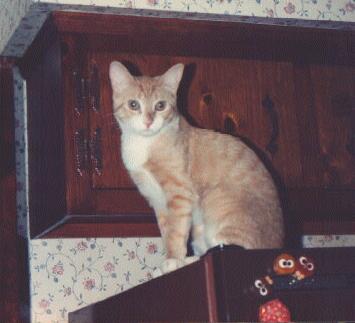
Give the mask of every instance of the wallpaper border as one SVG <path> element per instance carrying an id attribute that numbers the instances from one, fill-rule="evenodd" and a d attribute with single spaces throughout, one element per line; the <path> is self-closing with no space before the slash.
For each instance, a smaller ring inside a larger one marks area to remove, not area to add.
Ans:
<path id="1" fill-rule="evenodd" d="M 1 55 L 12 57 L 22 57 L 28 47 L 32 42 L 46 19 L 52 11 L 75 11 L 93 13 L 98 13 L 124 15 L 183 19 L 216 21 L 237 22 L 268 25 L 289 26 L 309 28 L 333 29 L 344 30 L 350 30 L 355 31 L 355 23 L 351 22 L 337 21 L 309 20 L 294 18 L 275 18 L 267 17 L 245 16 L 206 13 L 188 12 L 184 12 L 157 10 L 137 9 L 83 5 L 72 5 L 49 3 L 33 3 L 6 45 Z"/>

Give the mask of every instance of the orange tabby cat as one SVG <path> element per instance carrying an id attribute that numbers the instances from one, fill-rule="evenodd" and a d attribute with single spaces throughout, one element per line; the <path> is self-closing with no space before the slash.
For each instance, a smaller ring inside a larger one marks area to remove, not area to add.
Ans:
<path id="1" fill-rule="evenodd" d="M 240 140 L 231 136 L 193 127 L 178 113 L 176 105 L 176 96 L 184 67 L 181 63 L 174 66 L 161 76 L 153 77 L 133 77 L 120 62 L 112 62 L 110 66 L 110 76 L 113 93 L 113 107 L 114 115 L 122 131 L 122 157 L 125 165 L 137 187 L 155 211 L 165 247 L 168 260 L 163 265 L 163 271 L 168 271 L 183 264 L 187 253 L 187 240 L 192 229 L 192 244 L 195 255 L 202 255 L 211 247 L 222 244 L 234 244 L 249 248 L 277 248 L 283 245 L 283 219 L 277 192 L 271 177 L 255 153 Z"/>

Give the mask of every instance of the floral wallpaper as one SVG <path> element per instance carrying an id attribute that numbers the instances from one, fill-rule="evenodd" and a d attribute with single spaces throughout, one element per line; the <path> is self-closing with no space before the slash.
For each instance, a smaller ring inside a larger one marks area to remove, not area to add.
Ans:
<path id="1" fill-rule="evenodd" d="M 101 300 L 151 279 L 154 270 L 164 258 L 164 252 L 160 238 L 124 238 L 114 237 L 103 239 L 41 239 L 29 241 L 29 262 L 31 298 L 31 317 L 33 323 L 55 323 L 68 321 L 68 312 Z M 89 5 L 94 9 L 98 6 L 124 7 L 138 9 L 155 9 L 169 11 L 180 11 L 263 17 L 313 19 L 318 20 L 355 21 L 355 0 L 230 0 L 76 0 L 51 0 L 37 2 L 46 3 L 76 5 Z M 0 53 L 11 36 L 11 45 L 5 53 L 20 56 L 25 48 L 18 39 L 25 39 L 29 42 L 43 22 L 48 12 L 55 7 L 48 6 L 29 9 L 31 0 L 0 0 Z M 15 71 L 15 116 L 17 159 L 16 157 L 17 189 L 18 233 L 27 238 L 27 202 L 26 97 L 25 84 L 17 71 Z M 329 235 L 327 236 L 303 236 L 303 243 L 306 247 L 355 246 L 355 235 Z M 26 16 L 22 21 L 24 27 L 20 34 L 10 36 L 27 10 Z M 31 31 L 31 26 L 35 26 L 30 38 L 25 31 Z M 77 7 L 62 7 L 72 10 Z"/>
<path id="2" fill-rule="evenodd" d="M 103 6 L 111 6 L 147 9 L 172 10 L 177 11 L 200 12 L 252 16 L 284 18 L 296 18 L 320 20 L 320 19 L 331 20 L 344 20 L 355 21 L 355 1 L 351 0 L 117 0 L 38 0 L 38 2 L 46 2 L 72 4 L 77 4 Z"/>
<path id="3" fill-rule="evenodd" d="M 103 239 L 32 240 L 30 244 L 31 289 L 32 307 L 32 323 L 57 322 L 67 322 L 68 312 L 109 297 L 151 279 L 155 268 L 160 264 L 164 257 L 164 253 L 161 244 L 161 239 L 157 238 L 143 239 L 132 239 L 107 238 Z"/>
<path id="4" fill-rule="evenodd" d="M 16 1 L 12 0 L 1 0 L 0 3 L 0 53 L 5 46 L 14 30 L 15 30 L 19 23 L 22 18 L 28 10 L 30 5 L 32 1 L 30 0 L 20 0 Z"/>
<path id="5" fill-rule="evenodd" d="M 157 10 L 164 12 L 188 13 L 191 19 L 195 13 L 195 19 L 221 19 L 212 15 L 223 15 L 238 18 L 242 21 L 247 21 L 253 23 L 273 23 L 322 27 L 321 21 L 346 22 L 355 22 L 355 0 L 31 0 L 0 0 L 0 53 L 4 51 L 4 55 L 15 56 L 21 56 L 51 10 L 71 10 L 92 11 L 118 13 L 117 8 L 131 9 L 136 11 L 124 13 L 133 14 L 145 14 L 140 10 Z M 18 33 L 13 34 L 19 22 L 26 12 Z M 6 43 L 12 34 L 12 48 L 6 49 Z M 328 24 L 325 28 L 345 28 L 341 26 Z M 261 18 L 276 18 L 268 21 Z M 281 17 L 283 21 L 277 22 Z M 207 13 L 209 17 L 204 16 Z"/>
<path id="6" fill-rule="evenodd" d="M 16 175 L 17 181 L 16 185 L 17 193 L 17 230 L 19 235 L 25 238 L 27 237 L 28 221 L 27 212 L 28 214 L 27 183 L 27 140 L 27 121 L 26 123 L 27 116 L 26 101 L 27 99 L 26 94 L 25 83 L 22 78 L 18 69 L 14 69 L 14 87 L 15 109 L 15 136 L 16 158 Z"/>

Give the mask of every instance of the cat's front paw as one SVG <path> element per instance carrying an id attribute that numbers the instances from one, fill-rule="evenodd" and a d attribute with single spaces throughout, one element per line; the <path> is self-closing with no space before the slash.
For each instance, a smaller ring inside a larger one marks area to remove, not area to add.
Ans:
<path id="1" fill-rule="evenodd" d="M 169 258 L 165 260 L 164 260 L 160 268 L 161 268 L 162 273 L 164 273 L 164 274 L 175 270 L 184 266 L 185 264 L 185 262 L 183 260 L 174 258 Z"/>
<path id="2" fill-rule="evenodd" d="M 199 260 L 201 258 L 198 256 L 189 256 L 191 257 L 186 257 L 184 260 L 184 261 L 186 265 L 189 264 L 190 264 Z"/>
<path id="3" fill-rule="evenodd" d="M 180 259 L 173 258 L 169 258 L 163 261 L 162 265 L 160 267 L 162 273 L 167 273 L 173 271 L 199 260 L 199 257 L 195 256 L 190 256 L 192 257 L 187 257 L 182 260 Z"/>

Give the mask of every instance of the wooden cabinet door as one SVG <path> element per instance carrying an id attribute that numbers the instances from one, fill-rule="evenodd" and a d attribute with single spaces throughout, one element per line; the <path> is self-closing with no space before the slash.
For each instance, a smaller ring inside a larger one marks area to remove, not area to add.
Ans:
<path id="1" fill-rule="evenodd" d="M 95 61 L 86 47 L 86 42 L 79 37 L 65 36 L 65 42 L 68 49 L 62 59 L 64 104 L 65 110 L 65 148 L 66 168 L 65 172 L 66 182 L 66 197 L 69 214 L 73 216 L 97 216 L 95 221 L 113 221 L 112 218 L 104 220 L 105 215 L 116 215 L 122 217 L 133 215 L 152 215 L 152 211 L 144 199 L 135 188 L 123 166 L 120 156 L 119 130 L 113 118 L 112 112 L 111 93 L 108 76 L 108 65 L 103 64 L 100 60 Z"/>
<path id="2" fill-rule="evenodd" d="M 200 122 L 220 131 L 241 137 L 262 159 L 272 173 L 286 185 L 292 187 L 298 187 L 302 185 L 299 143 L 296 116 L 296 107 L 293 78 L 293 67 L 291 63 L 251 60 L 235 60 L 229 60 L 205 62 L 201 67 L 199 79 L 200 87 L 196 97 L 200 97 L 198 105 L 192 107 L 192 112 Z"/>
<path id="3" fill-rule="evenodd" d="M 319 166 L 322 172 L 320 180 L 319 186 L 329 188 L 340 188 L 355 189 L 355 100 L 355 69 L 351 66 L 311 65 L 310 70 L 311 82 L 314 95 L 314 104 L 317 122 L 318 137 L 320 148 L 320 159 L 321 163 Z"/>
<path id="4" fill-rule="evenodd" d="M 190 94 L 191 100 L 196 102 L 188 108 L 190 112 L 200 125 L 241 137 L 254 150 L 281 181 L 288 186 L 302 186 L 301 176 L 300 153 L 298 142 L 298 132 L 296 118 L 296 109 L 293 78 L 293 67 L 291 63 L 251 60 L 234 59 L 221 61 L 209 60 L 198 61 L 198 67 Z"/>
<path id="5" fill-rule="evenodd" d="M 91 140 L 90 145 L 92 185 L 93 189 L 135 190 L 135 186 L 125 169 L 121 156 L 120 129 L 113 115 L 112 108 L 112 92 L 109 77 L 109 69 L 110 59 L 95 59 L 96 55 L 92 55 L 89 59 L 89 69 L 90 83 L 93 84 L 93 88 L 97 87 L 98 89 L 88 106 L 89 112 L 89 131 Z"/>

